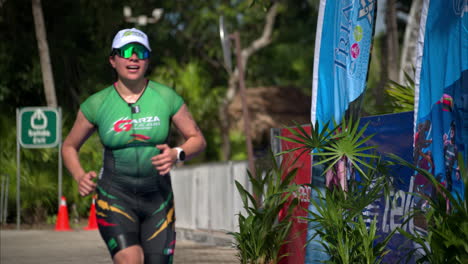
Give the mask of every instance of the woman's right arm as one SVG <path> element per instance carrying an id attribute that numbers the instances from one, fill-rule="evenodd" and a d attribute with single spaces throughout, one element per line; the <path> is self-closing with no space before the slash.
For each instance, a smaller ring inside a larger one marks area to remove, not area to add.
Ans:
<path id="1" fill-rule="evenodd" d="M 96 129 L 94 125 L 88 121 L 81 111 L 79 111 L 74 124 L 70 132 L 64 141 L 62 147 L 62 155 L 64 164 L 78 184 L 78 188 L 80 195 L 85 196 L 93 192 L 96 186 L 97 185 L 91 180 L 96 177 L 96 172 L 93 171 L 87 172 L 83 169 L 79 160 L 79 155 L 78 153 L 81 147 Z"/>

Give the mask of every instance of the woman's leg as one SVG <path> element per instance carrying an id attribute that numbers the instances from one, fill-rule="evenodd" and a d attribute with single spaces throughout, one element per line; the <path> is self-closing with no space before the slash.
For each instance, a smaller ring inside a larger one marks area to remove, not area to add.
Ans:
<path id="1" fill-rule="evenodd" d="M 115 263 L 144 263 L 143 251 L 140 245 L 139 232 L 140 221 L 137 214 L 134 212 L 135 204 L 134 196 L 115 188 L 98 185 L 97 190 L 96 215 L 100 233 Z"/>
<path id="2" fill-rule="evenodd" d="M 143 264 L 144 262 L 144 256 L 142 248 L 138 245 L 135 245 L 121 250 L 116 253 L 113 259 L 114 263 L 117 264 Z"/>
<path id="3" fill-rule="evenodd" d="M 173 200 L 173 194 L 170 188 L 164 189 L 161 187 L 159 191 L 145 194 L 140 201 L 142 208 L 145 208 L 145 216 L 142 221 L 140 227 L 140 243 L 144 252 L 144 260 L 145 264 L 168 264 L 172 263 L 175 246 L 175 241 L 176 237 L 175 230 L 175 210 Z"/>

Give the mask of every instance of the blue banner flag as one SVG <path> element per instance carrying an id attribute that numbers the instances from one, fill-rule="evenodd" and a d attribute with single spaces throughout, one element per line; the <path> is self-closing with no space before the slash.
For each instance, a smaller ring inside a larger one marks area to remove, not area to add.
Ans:
<path id="1" fill-rule="evenodd" d="M 429 171 L 455 196 L 464 197 L 464 186 L 458 162 L 459 153 L 467 165 L 466 152 L 468 145 L 468 0 L 425 0 L 422 13 L 415 81 L 416 86 L 415 101 L 414 152 L 413 159 L 415 164 Z M 415 192 L 422 192 L 427 189 L 427 195 L 432 191 L 425 178 L 415 176 Z M 417 203 L 416 207 L 425 206 Z"/>
<path id="2" fill-rule="evenodd" d="M 317 120 L 322 124 L 333 120 L 340 122 L 350 103 L 357 99 L 365 90 L 373 33 L 377 3 L 377 0 L 342 0 L 338 1 L 322 0 L 320 4 L 315 43 L 311 117 L 312 125 Z"/>
<path id="3" fill-rule="evenodd" d="M 335 121 L 340 122 L 351 102 L 355 101 L 365 90 L 371 50 L 377 7 L 377 0 L 321 0 L 320 2 L 315 44 L 312 89 L 311 120 L 312 126 L 318 121 L 319 125 Z M 318 236 L 307 244 L 306 255 L 304 263 L 308 264 L 325 262 L 329 257 L 325 252 Z M 307 241 L 315 234 L 314 228 L 308 227 Z M 308 210 L 315 211 L 314 207 L 310 205 Z M 311 177 L 318 178 L 320 173 Z"/>

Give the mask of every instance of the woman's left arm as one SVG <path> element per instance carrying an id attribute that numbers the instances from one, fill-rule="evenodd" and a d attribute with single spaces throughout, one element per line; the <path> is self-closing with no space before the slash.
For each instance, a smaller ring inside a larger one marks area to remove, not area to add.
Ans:
<path id="1" fill-rule="evenodd" d="M 176 114 L 172 118 L 172 122 L 184 137 L 185 141 L 182 145 L 176 147 L 182 148 L 186 156 L 186 160 L 193 158 L 202 152 L 206 146 L 206 141 L 202 133 L 185 104 L 183 104 Z M 162 145 L 157 145 L 156 147 L 161 150 L 161 154 L 153 157 L 152 162 L 155 168 L 163 175 L 168 173 L 173 165 L 176 163 L 178 151 L 174 148 L 169 147 L 166 143 Z"/>
<path id="2" fill-rule="evenodd" d="M 182 148 L 186 155 L 186 161 L 196 156 L 201 153 L 205 149 L 206 145 L 206 141 L 201 131 L 192 116 L 188 109 L 185 103 L 173 117 L 172 120 L 177 129 L 179 130 L 185 139 L 185 141 L 182 145 L 178 146 Z M 175 151 L 176 156 L 178 151 Z"/>

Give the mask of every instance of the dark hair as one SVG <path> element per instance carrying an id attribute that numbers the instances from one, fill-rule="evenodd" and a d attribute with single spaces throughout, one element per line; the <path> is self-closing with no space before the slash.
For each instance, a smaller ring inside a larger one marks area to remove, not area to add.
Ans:
<path id="1" fill-rule="evenodd" d="M 117 53 L 117 49 L 113 48 L 115 49 L 112 49 L 109 55 L 111 57 L 115 56 Z"/>

